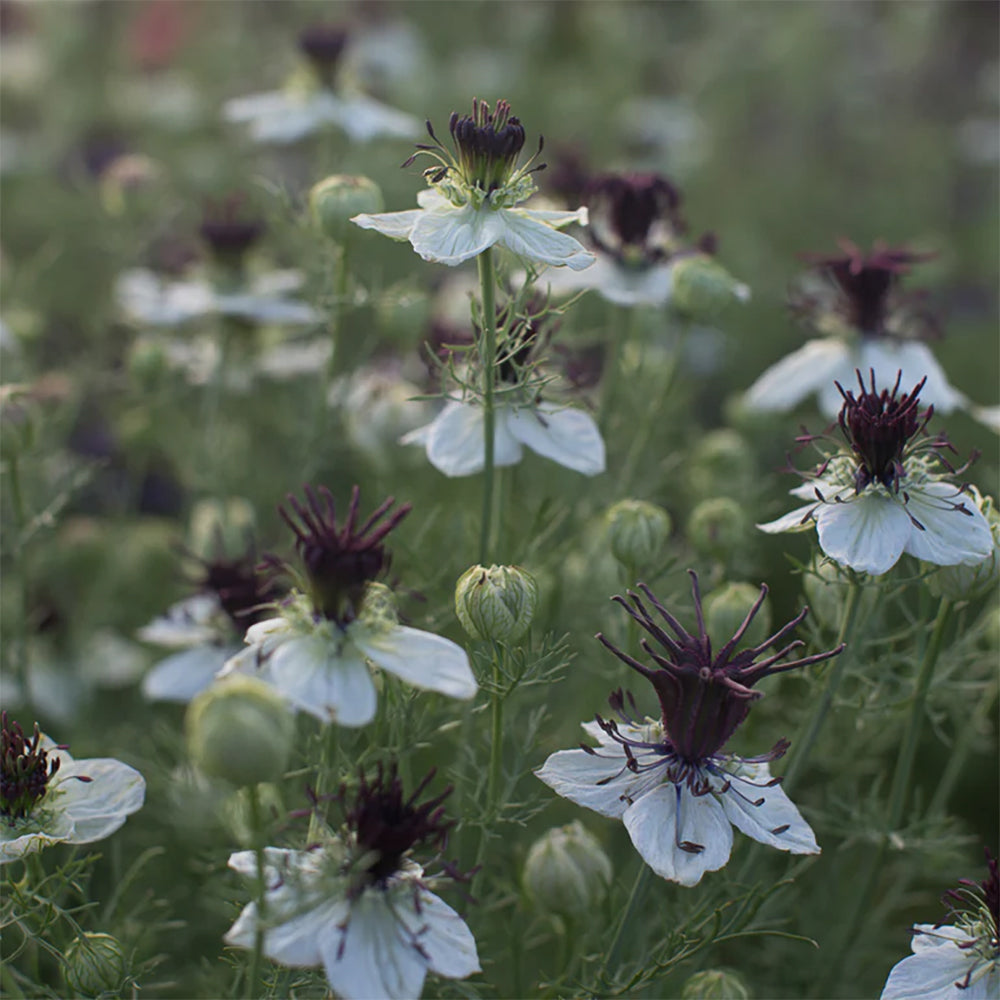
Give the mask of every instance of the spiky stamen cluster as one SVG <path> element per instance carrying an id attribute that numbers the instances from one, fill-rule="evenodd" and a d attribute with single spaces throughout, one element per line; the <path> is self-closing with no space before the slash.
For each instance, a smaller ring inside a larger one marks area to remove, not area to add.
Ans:
<path id="1" fill-rule="evenodd" d="M 327 85 L 332 85 L 337 67 L 349 36 L 348 32 L 342 25 L 314 24 L 301 31 L 298 37 L 298 48 L 310 61 L 321 82 Z"/>
<path id="2" fill-rule="evenodd" d="M 672 754 L 683 764 L 696 768 L 719 753 L 748 714 L 752 702 L 763 695 L 752 686 L 768 675 L 803 667 L 838 655 L 844 647 L 786 662 L 788 656 L 804 644 L 798 640 L 783 644 L 808 613 L 806 609 L 762 643 L 754 647 L 736 650 L 769 591 L 763 584 L 759 596 L 735 634 L 713 655 L 711 641 L 706 633 L 697 575 L 690 571 L 698 634 L 688 633 L 643 583 L 638 587 L 674 635 L 664 629 L 635 592 L 626 592 L 631 604 L 620 596 L 613 597 L 659 646 L 655 649 L 648 638 L 641 639 L 641 647 L 656 666 L 648 666 L 613 645 L 602 633 L 596 636 L 603 645 L 652 683 L 660 703 L 662 725 Z"/>
<path id="3" fill-rule="evenodd" d="M 195 583 L 200 591 L 215 594 L 220 606 L 238 631 L 242 632 L 263 618 L 268 608 L 279 598 L 281 591 L 272 580 L 267 579 L 257 571 L 257 557 L 252 545 L 240 558 L 228 559 L 222 554 L 220 541 L 217 545 L 217 553 L 210 559 L 198 559 L 200 571 Z"/>
<path id="4" fill-rule="evenodd" d="M 50 758 L 46 750 L 39 745 L 41 738 L 39 728 L 36 722 L 31 738 L 26 738 L 20 725 L 9 721 L 7 713 L 3 711 L 0 721 L 2 728 L 0 736 L 0 815 L 9 825 L 28 816 L 37 804 L 45 795 L 49 782 L 59 769 L 60 761 L 58 757 Z"/>
<path id="5" fill-rule="evenodd" d="M 396 499 L 389 497 L 359 526 L 358 517 L 360 498 L 359 486 L 353 487 L 346 519 L 338 526 L 335 502 L 329 488 L 305 486 L 304 490 L 307 503 L 302 505 L 291 493 L 287 497 L 287 508 L 279 505 L 278 512 L 296 536 L 296 547 L 304 565 L 309 592 L 315 613 L 344 627 L 358 616 L 368 583 L 377 579 L 388 567 L 390 559 L 382 543 L 385 538 L 411 510 L 411 504 L 404 504 L 390 513 Z M 288 567 L 284 561 L 271 556 L 265 558 L 265 565 L 282 570 Z"/>
<path id="6" fill-rule="evenodd" d="M 226 262 L 239 261 L 263 233 L 266 227 L 261 219 L 249 217 L 246 213 L 246 198 L 239 193 L 215 202 L 207 202 L 198 233 L 209 247 L 214 256 Z"/>
<path id="7" fill-rule="evenodd" d="M 955 984 L 961 989 L 967 988 L 977 979 L 1000 964 L 1000 869 L 996 860 L 986 848 L 985 853 L 988 872 L 987 878 L 980 883 L 970 879 L 959 879 L 961 888 L 947 891 L 942 899 L 952 913 L 955 924 L 972 939 L 957 946 L 962 949 L 974 952 L 983 962 L 972 966 L 962 981 Z"/>

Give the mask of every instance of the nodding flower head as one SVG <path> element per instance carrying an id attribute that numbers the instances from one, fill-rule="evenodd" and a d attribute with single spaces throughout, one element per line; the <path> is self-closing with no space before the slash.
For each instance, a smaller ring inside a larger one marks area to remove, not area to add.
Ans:
<path id="1" fill-rule="evenodd" d="M 786 657 L 804 644 L 799 640 L 784 642 L 807 615 L 807 609 L 757 646 L 738 650 L 739 644 L 764 601 L 769 588 L 762 584 L 760 595 L 735 633 L 713 654 L 711 640 L 706 633 L 697 575 L 690 571 L 698 634 L 688 633 L 643 583 L 638 586 L 670 631 L 654 618 L 638 594 L 628 591 L 629 601 L 620 596 L 613 597 L 649 635 L 641 640 L 641 647 L 654 663 L 650 666 L 622 651 L 600 634 L 596 638 L 620 659 L 651 682 L 661 705 L 661 720 L 671 754 L 683 768 L 693 769 L 720 751 L 749 713 L 751 703 L 763 695 L 752 686 L 768 675 L 795 669 L 831 658 L 840 653 L 845 646 L 789 662 Z M 598 720 L 605 732 L 615 728 L 615 723 Z"/>
<path id="2" fill-rule="evenodd" d="M 47 751 L 41 747 L 41 735 L 36 722 L 31 738 L 25 737 L 21 726 L 16 722 L 9 722 L 7 713 L 3 711 L 0 753 L 0 818 L 9 825 L 30 815 L 36 805 L 45 795 L 49 781 L 58 772 L 60 761 L 58 757 L 49 758 Z"/>
<path id="3" fill-rule="evenodd" d="M 919 394 L 927 379 L 922 379 L 911 392 L 898 395 L 901 372 L 892 390 L 876 390 L 874 372 L 870 372 L 870 389 L 866 387 L 859 371 L 859 395 L 836 384 L 844 400 L 838 422 L 858 463 L 854 478 L 857 493 L 873 482 L 881 483 L 887 490 L 898 494 L 901 481 L 905 476 L 904 458 L 909 442 L 925 428 L 933 413 L 933 407 L 919 411 Z M 927 442 L 932 446 L 946 444 L 941 438 Z"/>
<path id="4" fill-rule="evenodd" d="M 422 803 L 417 801 L 435 775 L 432 769 L 411 795 L 406 797 L 394 762 L 387 768 L 379 764 L 374 778 L 368 780 L 362 770 L 359 774 L 359 784 L 352 802 L 348 803 L 346 787 L 342 786 L 338 795 L 344 810 L 344 823 L 348 833 L 348 843 L 352 849 L 349 864 L 360 877 L 354 891 L 359 893 L 369 886 L 381 887 L 403 868 L 404 861 L 413 848 L 423 846 L 438 851 L 443 850 L 454 821 L 447 820 L 441 804 L 454 789 L 450 785 L 437 796 Z"/>
<path id="5" fill-rule="evenodd" d="M 358 486 L 353 487 L 346 518 L 340 526 L 337 522 L 336 508 L 332 493 L 324 486 L 317 489 L 305 486 L 306 503 L 302 504 L 292 495 L 287 496 L 287 507 L 279 506 L 279 513 L 296 536 L 296 547 L 304 565 L 307 584 L 315 613 L 342 626 L 357 618 L 369 583 L 376 580 L 389 564 L 390 558 L 383 544 L 385 537 L 411 510 L 410 504 L 405 504 L 389 513 L 396 501 L 390 496 L 362 524 L 358 524 L 360 493 Z M 264 561 L 273 568 L 285 569 L 288 565 L 273 556 Z"/>
<path id="6" fill-rule="evenodd" d="M 615 257 L 623 264 L 648 265 L 663 260 L 680 248 L 679 239 L 687 230 L 680 213 L 681 195 L 671 183 L 657 174 L 603 174 L 592 179 L 587 190 L 586 198 L 589 214 L 589 235 L 599 249 Z"/>
<path id="7" fill-rule="evenodd" d="M 348 40 L 349 33 L 343 26 L 326 24 L 314 24 L 301 31 L 298 37 L 298 48 L 309 59 L 321 82 L 328 86 L 332 84 L 340 58 Z"/>
<path id="8" fill-rule="evenodd" d="M 227 263 L 238 263 L 264 232 L 265 226 L 262 220 L 248 215 L 246 211 L 246 199 L 237 193 L 217 202 L 209 202 L 206 206 L 203 219 L 198 231 L 215 258 Z"/>

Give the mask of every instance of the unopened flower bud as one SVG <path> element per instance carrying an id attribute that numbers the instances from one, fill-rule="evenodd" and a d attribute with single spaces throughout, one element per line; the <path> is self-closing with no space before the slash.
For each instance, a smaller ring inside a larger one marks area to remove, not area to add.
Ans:
<path id="1" fill-rule="evenodd" d="M 689 978 L 682 987 L 681 996 L 682 1000 L 750 1000 L 752 994 L 744 981 L 734 971 L 713 969 L 700 971 Z"/>
<path id="2" fill-rule="evenodd" d="M 710 256 L 701 253 L 683 256 L 677 259 L 672 268 L 672 285 L 671 302 L 679 311 L 692 316 L 710 318 L 735 301 L 746 302 L 750 297 L 749 286 L 735 280 L 727 271 Z"/>
<path id="3" fill-rule="evenodd" d="M 711 592 L 703 599 L 703 610 L 708 636 L 719 637 L 719 641 L 734 635 L 744 620 L 748 611 L 760 597 L 760 589 L 748 583 L 730 582 Z M 738 648 L 750 648 L 760 645 L 771 633 L 771 610 L 769 602 L 766 598 L 742 637 Z"/>
<path id="4" fill-rule="evenodd" d="M 67 986 L 74 995 L 93 997 L 108 993 L 118 995 L 128 971 L 126 958 L 121 944 L 115 937 L 106 933 L 87 932 L 79 935 L 67 947 L 64 958 L 63 971 Z"/>
<path id="5" fill-rule="evenodd" d="M 992 497 L 982 497 L 971 487 L 973 494 L 967 502 L 974 503 L 985 516 L 990 527 L 994 542 L 992 553 L 979 563 L 968 565 L 963 564 L 944 566 L 922 563 L 922 567 L 930 571 L 925 579 L 930 593 L 936 598 L 946 598 L 952 601 L 974 599 L 986 593 L 997 581 L 1000 574 L 1000 515 Z"/>
<path id="6" fill-rule="evenodd" d="M 521 638 L 529 628 L 538 605 L 538 591 L 536 581 L 527 571 L 515 566 L 492 566 L 488 569 L 478 565 L 472 567 L 461 576 L 456 586 L 455 602 L 456 612 L 465 631 L 474 639 L 513 642 Z"/>
<path id="7" fill-rule="evenodd" d="M 755 471 L 755 461 L 748 444 L 737 432 L 729 429 L 719 429 L 706 434 L 701 440 L 689 464 L 687 476 L 695 497 L 702 498 L 721 495 L 740 497 L 744 495 Z"/>
<path id="8" fill-rule="evenodd" d="M 597 839 L 583 827 L 578 820 L 566 826 L 551 829 L 531 846 L 524 866 L 523 881 L 526 892 L 536 907 L 541 911 L 565 917 L 577 918 L 591 911 L 602 902 L 608 891 L 612 878 L 612 865 Z"/>
<path id="9" fill-rule="evenodd" d="M 309 202 L 313 221 L 321 232 L 335 243 L 342 244 L 351 228 L 349 220 L 356 215 L 382 212 L 384 205 L 381 190 L 373 180 L 363 176 L 341 175 L 331 175 L 314 185 L 309 194 Z"/>
<path id="10" fill-rule="evenodd" d="M 723 556 L 730 553 L 744 542 L 750 531 L 750 522 L 741 505 L 734 499 L 727 497 L 716 497 L 701 502 L 692 511 L 688 524 L 688 533 L 690 541 L 699 552 L 715 556 Z"/>
<path id="11" fill-rule="evenodd" d="M 625 568 L 634 569 L 649 567 L 658 562 L 672 529 L 672 523 L 669 513 L 661 507 L 646 501 L 627 499 L 618 502 L 608 509 L 605 518 L 607 537 L 613 555 Z"/>
<path id="12" fill-rule="evenodd" d="M 188 751 L 195 764 L 206 774 L 224 779 L 240 787 L 279 780 L 287 770 L 295 735 L 294 717 L 283 700 L 270 686 L 255 678 L 237 675 L 214 684 L 192 701 L 187 712 L 186 727 Z"/>

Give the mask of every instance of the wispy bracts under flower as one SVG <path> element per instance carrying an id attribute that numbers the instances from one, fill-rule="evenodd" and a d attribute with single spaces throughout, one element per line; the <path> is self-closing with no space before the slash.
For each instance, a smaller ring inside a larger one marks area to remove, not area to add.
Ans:
<path id="1" fill-rule="evenodd" d="M 836 452 L 826 454 L 816 470 L 799 473 L 805 482 L 790 493 L 810 503 L 758 528 L 769 533 L 806 530 L 815 523 L 822 551 L 841 564 L 876 576 L 886 572 L 906 553 L 938 565 L 974 565 L 990 556 L 994 544 L 988 522 L 961 485 L 952 484 L 952 475 L 961 474 L 943 458 L 943 450 L 953 450 L 944 435 L 930 436 L 925 431 L 934 409 L 919 410 L 919 396 L 926 380 L 921 380 L 910 392 L 899 394 L 901 373 L 896 374 L 892 390 L 878 388 L 872 371 L 868 387 L 858 371 L 858 394 L 837 384 L 843 402 L 837 423 L 844 439 Z M 800 436 L 800 444 L 820 443 L 823 436 Z"/>
<path id="2" fill-rule="evenodd" d="M 740 643 L 765 599 L 766 585 L 735 634 L 714 653 L 705 628 L 697 577 L 691 573 L 697 632 L 691 635 L 642 583 L 642 597 L 633 592 L 613 598 L 646 633 L 640 645 L 652 663 L 641 662 L 598 634 L 603 645 L 653 684 L 660 706 L 659 719 L 639 718 L 633 698 L 617 690 L 608 701 L 619 720 L 600 717 L 583 727 L 600 745 L 552 754 L 536 775 L 561 795 L 611 818 L 622 819 L 637 850 L 658 875 L 685 885 L 696 885 L 705 872 L 720 869 L 730 857 L 733 825 L 754 839 L 792 853 L 819 853 L 813 832 L 771 775 L 768 763 L 783 756 L 789 745 L 783 738 L 766 754 L 747 758 L 725 752 L 725 746 L 762 693 L 753 686 L 768 675 L 795 669 L 836 656 L 843 647 L 795 660 L 787 659 L 803 642 L 787 640 L 805 617 L 806 610 L 759 645 L 740 649 Z"/>

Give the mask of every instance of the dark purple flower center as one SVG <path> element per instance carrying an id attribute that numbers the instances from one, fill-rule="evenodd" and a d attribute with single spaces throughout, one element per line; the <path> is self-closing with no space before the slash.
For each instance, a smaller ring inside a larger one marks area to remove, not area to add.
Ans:
<path id="1" fill-rule="evenodd" d="M 209 203 L 206 207 L 203 220 L 198 231 L 214 256 L 224 262 L 238 262 L 263 233 L 266 228 L 262 220 L 245 215 L 245 199 L 240 195 L 232 195 L 219 202 Z"/>
<path id="2" fill-rule="evenodd" d="M 654 663 L 650 667 L 614 646 L 601 633 L 596 636 L 608 649 L 652 683 L 660 703 L 662 723 L 672 752 L 680 764 L 695 768 L 708 761 L 723 748 L 749 712 L 751 702 L 763 696 L 751 687 L 763 677 L 819 662 L 839 654 L 843 647 L 784 663 L 789 654 L 804 644 L 798 640 L 782 644 L 807 615 L 807 609 L 756 647 L 736 650 L 768 593 L 766 585 L 735 634 L 715 654 L 705 628 L 697 576 L 691 571 L 693 598 L 698 629 L 697 634 L 688 633 L 643 583 L 638 586 L 670 631 L 658 623 L 636 592 L 627 592 L 630 603 L 620 596 L 613 597 L 649 635 L 641 640 L 641 647 Z"/>
<path id="3" fill-rule="evenodd" d="M 486 101 L 473 100 L 473 114 L 462 116 L 455 112 L 450 116 L 449 127 L 458 155 L 458 161 L 466 180 L 488 193 L 504 185 L 512 173 L 525 142 L 525 131 L 519 119 L 510 113 L 511 109 L 507 100 L 499 100 L 492 112 Z"/>
<path id="4" fill-rule="evenodd" d="M 348 31 L 343 26 L 326 24 L 315 24 L 304 29 L 298 36 L 298 48 L 309 60 L 318 79 L 324 86 L 332 88 L 335 82 L 336 72 L 349 37 Z"/>
<path id="5" fill-rule="evenodd" d="M 271 581 L 264 578 L 256 569 L 257 560 L 252 549 L 243 556 L 235 559 L 227 559 L 220 555 L 211 560 L 202 561 L 203 572 L 198 582 L 200 590 L 215 594 L 223 610 L 231 620 L 235 629 L 241 633 L 265 617 L 266 609 L 280 597 L 280 589 Z"/>
<path id="6" fill-rule="evenodd" d="M 29 815 L 39 800 L 44 797 L 49 782 L 59 769 L 60 761 L 58 757 L 50 758 L 47 752 L 40 744 L 40 731 L 36 722 L 31 738 L 26 738 L 21 727 L 17 722 L 9 722 L 7 712 L 2 712 L 0 747 L 0 815 L 9 825 Z"/>
<path id="7" fill-rule="evenodd" d="M 860 492 L 872 482 L 880 483 L 888 490 L 898 494 L 901 481 L 906 475 L 903 463 L 904 452 L 909 441 L 925 428 L 933 413 L 933 406 L 922 412 L 919 408 L 919 393 L 926 381 L 926 376 L 910 393 L 898 395 L 900 373 L 892 390 L 876 391 L 874 372 L 870 372 L 870 389 L 866 387 L 858 371 L 859 391 L 858 395 L 836 383 L 844 402 L 837 421 L 858 463 L 854 478 L 856 491 Z"/>
<path id="8" fill-rule="evenodd" d="M 316 613 L 341 625 L 346 625 L 357 617 L 369 582 L 376 580 L 389 564 L 389 556 L 382 543 L 387 534 L 410 512 L 408 503 L 389 513 L 396 500 L 388 498 L 359 527 L 358 520 L 360 492 L 357 486 L 353 488 L 347 516 L 342 525 L 338 525 L 334 498 L 327 488 L 314 489 L 307 486 L 305 492 L 307 503 L 302 505 L 292 494 L 287 497 L 288 509 L 279 506 L 278 511 L 296 536 L 296 547 L 304 565 L 311 598 Z M 283 561 L 271 557 L 266 561 L 273 567 L 285 567 Z"/>

